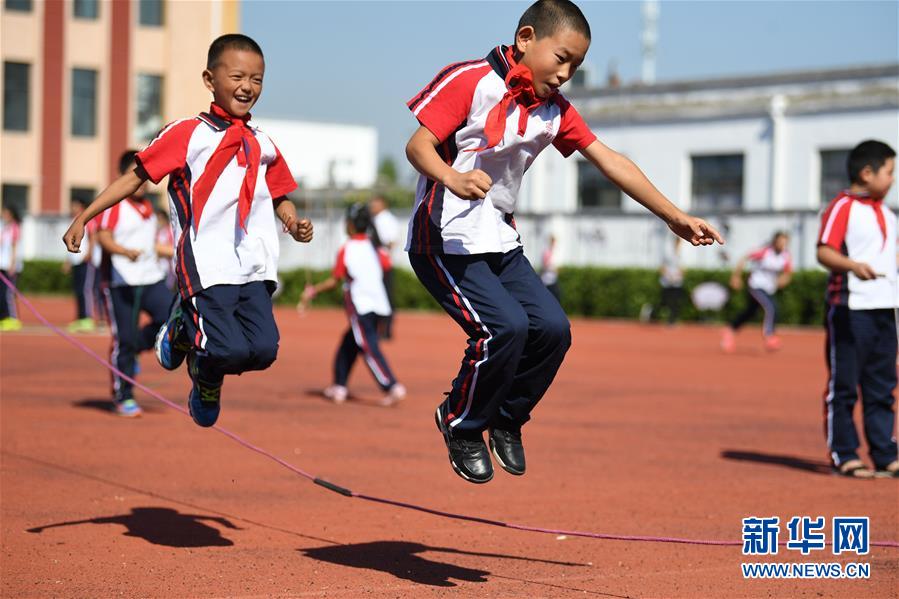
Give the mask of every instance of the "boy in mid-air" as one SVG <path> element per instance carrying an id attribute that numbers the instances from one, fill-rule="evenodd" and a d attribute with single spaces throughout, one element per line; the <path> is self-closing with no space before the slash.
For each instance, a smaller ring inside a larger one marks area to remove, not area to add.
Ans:
<path id="1" fill-rule="evenodd" d="M 631 161 L 599 142 L 576 111 L 558 91 L 582 63 L 590 43 L 590 27 L 580 10 L 569 0 L 540 0 L 526 9 L 516 29 L 513 46 L 497 46 L 484 58 L 450 65 L 407 104 L 421 125 L 407 144 L 407 158 L 421 174 L 406 247 L 413 268 L 420 281 L 469 336 L 460 370 L 446 399 L 437 408 L 436 421 L 446 443 L 452 467 L 459 476 L 473 483 L 485 483 L 493 478 L 493 468 L 482 434 L 487 429 L 492 454 L 503 469 L 518 476 L 526 472 L 521 430 L 552 381 L 571 342 L 568 319 L 523 254 L 513 215 L 522 177 L 538 153 L 552 143 L 565 157 L 577 150 L 624 191 L 666 222 L 673 232 L 697 246 L 724 242 L 716 230 L 704 221 L 685 214 L 663 196 Z"/>
<path id="2" fill-rule="evenodd" d="M 98 213 L 128 197 L 148 179 L 156 183 L 167 176 L 176 247 L 174 262 L 180 296 L 156 339 L 156 354 L 163 368 L 176 369 L 186 357 L 193 384 L 188 403 L 191 416 L 198 425 L 208 427 L 216 423 L 220 410 L 220 395 L 224 375 L 266 369 L 276 358 L 279 336 L 272 310 L 271 294 L 275 287 L 279 246 L 275 216 L 297 241 L 308 242 L 312 237 L 312 225 L 307 219 L 298 220 L 294 206 L 285 196 L 297 187 L 286 163 L 269 136 L 251 124 L 249 111 L 261 95 L 265 65 L 261 48 L 250 37 L 230 33 L 214 40 L 209 49 L 203 82 L 214 98 L 209 111 L 168 124 L 136 158 L 136 166 L 110 185 L 72 224 L 63 238 L 69 251 L 78 251 L 85 223 Z"/>

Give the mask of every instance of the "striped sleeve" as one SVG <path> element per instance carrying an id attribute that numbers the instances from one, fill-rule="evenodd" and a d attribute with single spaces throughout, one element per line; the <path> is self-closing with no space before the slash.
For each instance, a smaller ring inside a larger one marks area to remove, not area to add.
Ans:
<path id="1" fill-rule="evenodd" d="M 478 60 L 452 64 L 441 71 L 426 87 L 406 104 L 420 124 L 436 136 L 442 143 L 468 118 L 475 89 L 480 79 L 492 69 L 484 59 Z"/>
<path id="2" fill-rule="evenodd" d="M 332 274 L 335 279 L 341 280 L 346 277 L 347 271 L 345 260 L 345 256 L 346 244 L 339 249 Z"/>
<path id="3" fill-rule="evenodd" d="M 568 157 L 575 151 L 583 150 L 597 139 L 596 135 L 591 131 L 575 108 L 560 94 L 555 100 L 561 111 L 561 122 L 559 131 L 553 141 L 554 146 L 564 157 Z"/>
<path id="4" fill-rule="evenodd" d="M 842 251 L 842 247 L 845 239 L 852 202 L 851 198 L 844 196 L 840 196 L 831 202 L 822 215 L 822 220 L 818 240 L 818 245 L 826 245 L 831 247 L 838 251 Z"/>
<path id="5" fill-rule="evenodd" d="M 93 220 L 99 219 L 99 222 L 97 226 L 97 230 L 114 230 L 118 222 L 120 209 L 120 204 L 115 204 L 115 205 L 107 209 L 100 215 Z"/>
<path id="6" fill-rule="evenodd" d="M 180 169 L 186 163 L 188 144 L 194 131 L 201 121 L 195 118 L 174 121 L 161 130 L 148 146 L 139 152 L 135 158 L 137 165 L 136 171 L 139 176 L 157 183 L 166 176 Z"/>

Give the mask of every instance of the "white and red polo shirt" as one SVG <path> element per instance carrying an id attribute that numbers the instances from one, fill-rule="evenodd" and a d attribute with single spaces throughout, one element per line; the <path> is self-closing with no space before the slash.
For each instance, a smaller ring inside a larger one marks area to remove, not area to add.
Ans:
<path id="1" fill-rule="evenodd" d="M 445 68 L 421 92 L 407 103 L 417 120 L 441 141 L 436 150 L 446 162 L 459 172 L 481 169 L 489 175 L 494 183 L 483 200 L 463 200 L 437 182 L 421 175 L 417 186 L 415 207 L 409 224 L 406 250 L 415 253 L 469 254 L 510 251 L 521 245 L 513 217 L 522 177 L 538 154 L 551 143 L 566 157 L 576 150 L 584 149 L 597 138 L 565 98 L 557 94 L 529 112 L 523 132 L 519 135 L 520 117 L 525 108 L 517 103 L 506 117 L 506 127 L 501 141 L 493 147 L 475 152 L 485 144 L 485 124 L 489 113 L 503 98 L 507 91 L 506 76 L 515 65 L 510 47 L 501 46 L 491 51 L 486 58 L 452 64 Z"/>
<path id="2" fill-rule="evenodd" d="M 117 244 L 127 249 L 138 250 L 142 253 L 134 262 L 124 255 L 107 255 L 105 278 L 111 287 L 151 285 L 165 278 L 165 272 L 161 267 L 156 253 L 157 221 L 152 202 L 147 198 L 127 198 L 101 213 L 99 220 L 99 230 L 109 231 Z"/>
<path id="3" fill-rule="evenodd" d="M 157 183 L 169 175 L 168 193 L 176 248 L 174 265 L 180 293 L 185 299 L 210 286 L 222 284 L 244 284 L 256 281 L 277 281 L 277 265 L 279 254 L 278 231 L 272 200 L 295 190 L 296 184 L 282 155 L 269 137 L 248 120 L 238 120 L 213 103 L 210 111 L 193 118 L 176 121 L 166 126 L 150 144 L 136 156 L 138 173 Z M 245 128 L 246 135 L 233 158 L 218 172 L 205 172 L 232 126 Z M 238 202 L 245 179 L 252 168 L 256 168 L 256 181 L 251 195 L 252 201 L 245 219 L 240 218 Z M 198 202 L 195 192 L 200 181 L 214 185 L 206 198 Z"/>
<path id="4" fill-rule="evenodd" d="M 390 258 L 386 251 L 375 247 L 371 239 L 365 234 L 355 234 L 339 249 L 332 275 L 335 279 L 344 280 L 344 291 L 348 303 L 347 308 L 360 315 L 371 313 L 386 316 L 391 314 L 391 308 L 383 281 L 384 272 L 391 267 Z"/>
<path id="5" fill-rule="evenodd" d="M 824 211 L 818 241 L 819 245 L 827 245 L 856 261 L 869 264 L 879 276 L 872 280 L 861 280 L 851 272 L 841 273 L 831 272 L 828 283 L 827 302 L 834 305 L 845 305 L 854 310 L 893 308 L 899 307 L 899 291 L 897 287 L 897 218 L 883 200 L 875 200 L 866 195 L 849 193 L 848 189 L 836 197 Z"/>
<path id="6" fill-rule="evenodd" d="M 751 263 L 751 272 L 747 283 L 750 288 L 759 289 L 773 296 L 778 290 L 777 279 L 781 273 L 793 271 L 792 257 L 789 251 L 785 249 L 778 253 L 773 246 L 767 245 L 750 253 L 748 258 Z"/>

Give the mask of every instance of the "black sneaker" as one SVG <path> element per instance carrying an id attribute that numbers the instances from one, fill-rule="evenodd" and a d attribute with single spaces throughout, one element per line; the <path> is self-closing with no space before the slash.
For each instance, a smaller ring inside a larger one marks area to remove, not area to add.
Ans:
<path id="1" fill-rule="evenodd" d="M 524 475 L 526 467 L 525 457 L 520 429 L 516 431 L 505 430 L 492 427 L 489 431 L 489 443 L 491 451 L 496 459 L 504 470 L 513 475 Z"/>
<path id="2" fill-rule="evenodd" d="M 470 438 L 461 438 L 453 435 L 446 423 L 442 405 L 437 408 L 435 419 L 438 428 L 443 435 L 448 451 L 449 459 L 454 471 L 461 477 L 470 482 L 478 484 L 489 482 L 493 477 L 493 469 L 487 448 L 481 436 L 476 434 Z"/>

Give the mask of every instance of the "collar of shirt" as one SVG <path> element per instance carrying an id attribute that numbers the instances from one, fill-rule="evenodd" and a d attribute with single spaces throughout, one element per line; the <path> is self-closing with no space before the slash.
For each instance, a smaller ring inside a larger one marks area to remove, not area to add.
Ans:
<path id="1" fill-rule="evenodd" d="M 352 240 L 364 240 L 368 239 L 368 235 L 365 233 L 355 233 L 350 236 L 351 241 Z"/>
<path id="2" fill-rule="evenodd" d="M 128 203 L 137 211 L 144 220 L 148 219 L 154 214 L 154 209 L 151 201 L 145 197 L 136 197 L 132 196 L 127 198 Z"/>

